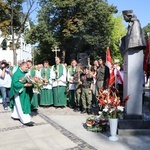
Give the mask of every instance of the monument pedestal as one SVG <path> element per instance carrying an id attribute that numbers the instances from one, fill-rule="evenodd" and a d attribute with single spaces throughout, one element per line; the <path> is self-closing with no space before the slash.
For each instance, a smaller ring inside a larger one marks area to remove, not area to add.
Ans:
<path id="1" fill-rule="evenodd" d="M 129 95 L 129 99 L 126 104 L 125 108 L 125 112 L 124 119 L 120 120 L 119 119 L 118 130 L 118 134 L 123 134 L 121 133 L 127 134 L 125 133 L 132 134 L 150 134 L 150 121 L 144 121 L 144 117 L 142 113 L 142 109 L 143 93 L 143 81 L 144 77 L 143 66 L 143 50 L 138 50 L 130 49 L 128 50 L 127 50 L 124 56 L 124 87 L 123 96 L 124 98 Z"/>
<path id="2" fill-rule="evenodd" d="M 144 118 L 144 116 L 142 115 L 124 115 L 124 119 L 120 119 L 118 125 L 118 133 L 119 135 L 124 134 L 139 134 L 143 135 L 147 134 L 150 135 L 150 119 L 149 121 L 145 121 Z"/>
<path id="3" fill-rule="evenodd" d="M 124 85 L 123 90 L 124 88 L 123 95 L 124 98 L 129 95 L 129 99 L 126 104 L 125 110 L 127 115 L 142 115 L 142 104 L 143 86 L 143 79 L 144 75 L 143 68 L 143 50 L 142 50 L 131 49 L 127 50 L 124 56 Z"/>

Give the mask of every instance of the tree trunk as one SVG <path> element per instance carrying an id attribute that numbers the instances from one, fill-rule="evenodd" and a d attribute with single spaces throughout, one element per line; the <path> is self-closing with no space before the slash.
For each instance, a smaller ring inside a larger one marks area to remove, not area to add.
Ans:
<path id="1" fill-rule="evenodd" d="M 13 57 L 13 65 L 17 65 L 17 60 L 16 49 L 14 36 L 14 32 L 13 21 L 13 16 L 14 18 L 13 13 L 13 7 L 11 7 L 11 31 L 12 39 L 12 43 Z M 13 6 L 13 1 L 12 4 Z"/>

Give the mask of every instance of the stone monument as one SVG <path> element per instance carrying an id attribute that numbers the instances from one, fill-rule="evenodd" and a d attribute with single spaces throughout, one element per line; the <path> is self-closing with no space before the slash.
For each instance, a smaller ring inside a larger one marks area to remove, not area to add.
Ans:
<path id="1" fill-rule="evenodd" d="M 124 77 L 123 96 L 124 98 L 129 95 L 130 97 L 126 104 L 125 111 L 126 115 L 125 113 L 124 119 L 119 122 L 119 128 L 124 129 L 139 129 L 150 128 L 150 122 L 147 124 L 144 123 L 142 111 L 142 104 L 143 84 L 143 51 L 146 47 L 146 43 L 143 35 L 140 23 L 136 16 L 134 14 L 132 10 L 124 10 L 126 11 L 122 11 L 123 15 L 125 21 L 128 22 L 128 30 L 126 36 L 124 36 L 121 40 L 120 51 L 123 57 L 124 61 Z"/>
<path id="2" fill-rule="evenodd" d="M 130 97 L 129 101 L 127 102 L 126 109 L 126 113 L 130 115 L 141 115 L 142 113 L 142 103 L 143 83 L 143 49 L 145 49 L 146 45 L 146 44 L 142 31 L 140 23 L 136 16 L 134 14 L 132 10 L 126 10 L 122 12 L 124 17 L 124 19 L 127 23 L 128 21 L 128 30 L 126 36 L 125 35 L 122 39 L 122 42 L 120 50 L 124 58 L 124 93 L 123 91 L 124 98 L 129 95 Z"/>

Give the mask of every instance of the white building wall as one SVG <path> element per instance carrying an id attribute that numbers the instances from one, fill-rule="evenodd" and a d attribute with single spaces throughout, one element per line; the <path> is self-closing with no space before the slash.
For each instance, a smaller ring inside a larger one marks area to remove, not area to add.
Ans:
<path id="1" fill-rule="evenodd" d="M 22 34 L 19 41 L 20 42 L 20 46 L 19 49 L 16 50 L 17 56 L 17 61 L 20 60 L 24 60 L 24 61 L 28 60 L 32 60 L 32 48 L 31 44 L 26 44 L 26 41 L 25 43 L 24 39 Z M 9 47 L 11 40 L 10 41 L 9 39 L 11 39 L 11 35 L 9 38 L 7 41 L 7 48 L 6 50 L 2 50 L 4 49 L 0 46 L 0 60 L 6 59 L 4 60 L 9 61 L 13 64 L 13 53 L 12 49 L 11 51 Z M 1 46 L 2 40 L 3 42 L 4 37 L 1 37 L 0 35 L 0 44 Z M 16 39 L 17 39 L 16 35 L 15 38 Z"/>

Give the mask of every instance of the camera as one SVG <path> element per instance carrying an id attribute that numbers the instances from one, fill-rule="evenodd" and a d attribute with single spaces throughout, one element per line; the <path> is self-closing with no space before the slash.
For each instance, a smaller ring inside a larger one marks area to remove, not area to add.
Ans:
<path id="1" fill-rule="evenodd" d="M 9 66 L 10 65 L 6 62 L 2 62 L 0 67 L 3 71 L 4 68 L 8 68 Z"/>

